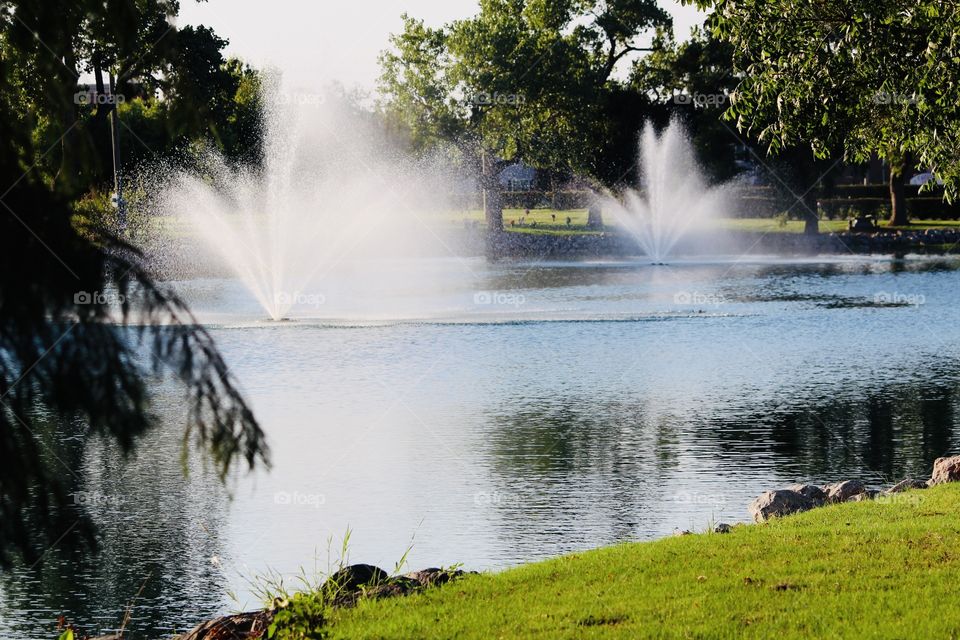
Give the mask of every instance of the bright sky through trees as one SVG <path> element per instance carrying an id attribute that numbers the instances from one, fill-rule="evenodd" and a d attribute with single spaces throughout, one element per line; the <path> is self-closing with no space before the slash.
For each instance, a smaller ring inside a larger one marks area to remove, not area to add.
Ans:
<path id="1" fill-rule="evenodd" d="M 206 24 L 231 42 L 226 53 L 240 57 L 257 67 L 270 65 L 283 71 L 290 86 L 300 89 L 316 89 L 335 79 L 347 86 L 372 90 L 379 72 L 376 55 L 387 46 L 389 34 L 402 30 L 401 12 L 424 19 L 429 25 L 438 26 L 449 21 L 474 15 L 478 9 L 478 0 L 354 0 L 347 2 L 328 0 L 279 0 L 266 4 L 258 0 L 212 0 L 199 4 L 191 0 L 181 2 L 180 24 Z M 675 0 L 660 0 L 660 4 L 673 14 L 677 39 L 685 39 L 691 27 L 702 22 L 702 16 L 692 7 L 679 5 Z"/>

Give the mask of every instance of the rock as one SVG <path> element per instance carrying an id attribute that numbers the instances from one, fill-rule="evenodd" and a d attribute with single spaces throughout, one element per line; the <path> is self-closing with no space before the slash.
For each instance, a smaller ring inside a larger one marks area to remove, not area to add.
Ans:
<path id="1" fill-rule="evenodd" d="M 858 502 L 870 500 L 874 499 L 880 492 L 876 490 L 868 489 L 860 493 L 851 496 L 845 501 L 852 502 Z"/>
<path id="2" fill-rule="evenodd" d="M 787 490 L 795 491 L 814 501 L 821 504 L 826 501 L 827 495 L 822 488 L 815 485 L 803 484 L 795 484 L 788 487 Z"/>
<path id="3" fill-rule="evenodd" d="M 455 578 L 461 577 L 465 573 L 461 570 L 449 570 L 433 567 L 405 574 L 405 578 L 416 581 L 419 585 L 425 588 L 444 584 Z"/>
<path id="4" fill-rule="evenodd" d="M 389 578 L 389 573 L 375 566 L 364 564 L 356 564 L 341 568 L 329 577 L 323 585 L 323 590 L 335 593 L 351 592 L 359 590 L 362 586 L 375 586 L 386 582 Z"/>
<path id="5" fill-rule="evenodd" d="M 808 510 L 818 506 L 815 501 L 796 491 L 788 490 L 766 491 L 753 501 L 749 507 L 749 511 L 756 522 L 762 522 L 774 517 L 784 516 Z"/>
<path id="6" fill-rule="evenodd" d="M 272 621 L 272 611 L 256 611 L 226 616 L 201 623 L 185 634 L 176 637 L 176 640 L 251 640 L 265 637 L 267 629 Z"/>
<path id="7" fill-rule="evenodd" d="M 960 456 L 938 458 L 934 463 L 933 472 L 928 484 L 931 486 L 960 480 Z"/>
<path id="8" fill-rule="evenodd" d="M 726 523 L 718 523 L 714 528 L 714 533 L 723 534 L 732 532 L 732 526 Z"/>
<path id="9" fill-rule="evenodd" d="M 377 599 L 407 595 L 428 588 L 441 585 L 467 574 L 463 570 L 429 568 L 399 576 L 391 577 L 384 571 L 374 566 L 361 564 L 348 566 L 333 574 L 324 585 L 331 603 L 337 607 L 346 607 L 353 606 L 362 598 Z"/>
<path id="10" fill-rule="evenodd" d="M 928 485 L 926 481 L 913 478 L 907 478 L 891 487 L 884 492 L 886 494 L 893 494 L 912 489 L 922 489 L 927 488 Z"/>
<path id="11" fill-rule="evenodd" d="M 866 490 L 864 483 L 858 480 L 849 480 L 830 484 L 821 487 L 827 496 L 827 502 L 833 503 L 844 502 L 856 495 L 862 493 Z"/>
<path id="12" fill-rule="evenodd" d="M 373 600 L 394 597 L 405 596 L 421 588 L 419 584 L 411 580 L 407 581 L 400 579 L 391 579 L 390 581 L 378 584 L 365 590 L 362 594 L 364 598 Z M 361 596 L 361 592 L 355 592 L 335 601 L 334 604 L 338 606 L 352 606 Z"/>

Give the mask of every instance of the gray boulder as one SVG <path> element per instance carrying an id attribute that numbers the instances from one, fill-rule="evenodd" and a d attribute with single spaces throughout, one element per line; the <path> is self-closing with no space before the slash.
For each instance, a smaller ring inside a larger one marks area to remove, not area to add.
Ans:
<path id="1" fill-rule="evenodd" d="M 420 586 L 425 587 L 439 586 L 464 575 L 463 570 L 452 570 L 433 567 L 418 571 L 412 572 L 405 575 L 406 578 L 416 581 Z"/>
<path id="2" fill-rule="evenodd" d="M 927 488 L 928 485 L 926 481 L 913 478 L 907 478 L 891 487 L 884 492 L 886 494 L 894 494 L 913 489 L 922 489 Z"/>
<path id="3" fill-rule="evenodd" d="M 788 490 L 765 491 L 749 505 L 749 511 L 756 522 L 762 522 L 774 517 L 779 517 L 808 510 L 817 506 L 816 502 L 810 498 L 796 491 Z"/>
<path id="4" fill-rule="evenodd" d="M 364 587 L 370 587 L 385 583 L 389 578 L 389 574 L 378 567 L 366 564 L 356 564 L 343 567 L 330 576 L 323 585 L 323 589 L 328 592 L 332 592 L 336 594 L 357 591 Z"/>
<path id="5" fill-rule="evenodd" d="M 258 638 L 265 637 L 275 614 L 270 610 L 263 610 L 229 615 L 204 622 L 198 625 L 186 633 L 174 637 L 174 640 L 216 640 L 226 638 Z M 118 636 L 106 636 L 103 638 L 121 638 Z"/>
<path id="6" fill-rule="evenodd" d="M 795 484 L 786 488 L 789 490 L 798 492 L 814 501 L 821 504 L 826 501 L 827 495 L 821 487 L 815 485 L 805 484 Z"/>
<path id="7" fill-rule="evenodd" d="M 851 497 L 866 492 L 866 487 L 862 481 L 856 480 L 849 480 L 830 484 L 821 487 L 827 496 L 827 502 L 835 503 L 848 501 Z"/>
<path id="8" fill-rule="evenodd" d="M 960 480 L 960 456 L 938 458 L 934 463 L 933 472 L 930 480 L 928 484 L 931 486 Z"/>

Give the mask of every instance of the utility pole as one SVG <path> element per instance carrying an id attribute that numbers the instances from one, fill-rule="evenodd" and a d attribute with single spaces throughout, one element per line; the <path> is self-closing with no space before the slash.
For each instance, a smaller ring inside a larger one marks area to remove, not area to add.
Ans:
<path id="1" fill-rule="evenodd" d="M 127 218 L 126 203 L 123 197 L 123 183 L 120 150 L 120 134 L 119 125 L 118 102 L 115 91 L 115 83 L 114 76 L 110 72 L 109 79 L 111 107 L 110 112 L 113 167 L 117 216 L 118 235 L 125 235 L 127 228 Z"/>

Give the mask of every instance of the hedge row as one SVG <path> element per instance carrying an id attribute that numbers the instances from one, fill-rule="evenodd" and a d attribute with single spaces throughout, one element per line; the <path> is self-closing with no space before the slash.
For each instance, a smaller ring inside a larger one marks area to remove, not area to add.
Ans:
<path id="1" fill-rule="evenodd" d="M 890 202 L 889 197 L 839 198 L 820 200 L 818 203 L 821 214 L 829 219 L 853 217 L 857 215 L 865 215 L 869 214 L 886 216 L 890 210 Z M 960 203 L 947 203 L 939 196 L 922 196 L 906 198 L 906 204 L 908 215 L 914 219 L 955 219 L 960 218 Z"/>

